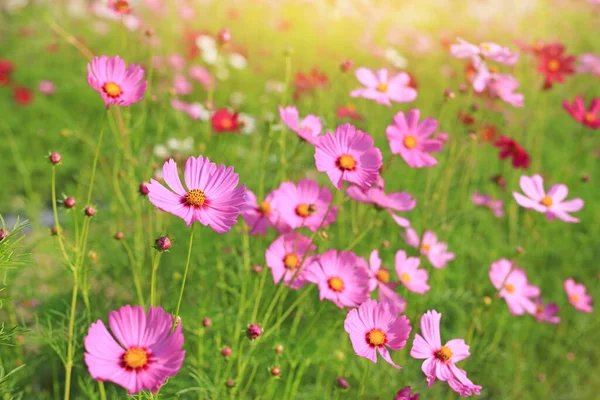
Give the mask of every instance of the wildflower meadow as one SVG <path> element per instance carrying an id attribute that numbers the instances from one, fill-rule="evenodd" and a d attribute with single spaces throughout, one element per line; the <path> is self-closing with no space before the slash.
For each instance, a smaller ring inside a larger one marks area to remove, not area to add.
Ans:
<path id="1" fill-rule="evenodd" d="M 0 399 L 397 399 L 597 399 L 600 391 L 600 321 L 596 299 L 600 298 L 600 167 L 600 1 L 591 0 L 0 0 Z"/>

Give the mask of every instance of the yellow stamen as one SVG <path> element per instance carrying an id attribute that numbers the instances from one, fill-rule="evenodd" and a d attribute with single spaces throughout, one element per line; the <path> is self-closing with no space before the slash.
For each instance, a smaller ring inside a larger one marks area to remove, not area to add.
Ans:
<path id="1" fill-rule="evenodd" d="M 193 189 L 188 192 L 185 197 L 186 201 L 186 205 L 187 204 L 191 206 L 201 207 L 204 203 L 206 199 L 206 195 L 205 194 L 202 190 L 198 189 Z"/>
<path id="2" fill-rule="evenodd" d="M 258 210 L 262 215 L 266 215 L 270 213 L 271 207 L 269 202 L 264 201 L 260 203 L 258 207 Z"/>
<path id="3" fill-rule="evenodd" d="M 129 1 L 122 0 L 118 0 L 115 5 L 115 8 L 117 12 L 122 13 L 126 13 L 128 12 L 130 8 L 128 2 Z"/>
<path id="4" fill-rule="evenodd" d="M 387 339 L 386 334 L 382 331 L 378 329 L 373 329 L 367 333 L 366 337 L 367 343 L 373 346 L 381 346 L 385 344 Z"/>
<path id="5" fill-rule="evenodd" d="M 560 62 L 554 58 L 547 63 L 547 69 L 553 72 L 559 70 L 560 66 Z"/>
<path id="6" fill-rule="evenodd" d="M 570 301 L 573 303 L 578 303 L 580 301 L 580 297 L 578 295 L 574 294 L 570 296 L 569 297 Z"/>
<path id="7" fill-rule="evenodd" d="M 390 274 L 388 270 L 381 268 L 383 269 L 379 269 L 376 274 L 376 278 L 381 282 L 385 284 L 387 284 L 390 280 Z"/>
<path id="8" fill-rule="evenodd" d="M 123 362 L 126 367 L 133 369 L 138 369 L 144 367 L 148 362 L 148 353 L 144 349 L 137 347 L 130 347 L 123 356 Z"/>
<path id="9" fill-rule="evenodd" d="M 283 261 L 286 268 L 292 270 L 296 269 L 299 265 L 300 264 L 300 260 L 298 256 L 294 253 L 289 253 L 287 254 L 286 254 Z"/>
<path id="10" fill-rule="evenodd" d="M 402 281 L 406 283 L 410 283 L 411 282 L 411 278 L 409 274 L 405 272 L 403 273 L 402 273 L 400 277 Z"/>
<path id="11" fill-rule="evenodd" d="M 315 213 L 316 211 L 316 206 L 313 204 L 308 204 L 302 203 L 297 206 L 295 210 L 297 215 L 301 217 L 306 218 Z"/>
<path id="12" fill-rule="evenodd" d="M 596 116 L 592 113 L 587 111 L 584 118 L 586 122 L 594 122 L 596 120 Z"/>
<path id="13" fill-rule="evenodd" d="M 515 292 L 515 288 L 514 285 L 510 284 L 506 284 L 505 286 L 505 290 L 509 293 L 513 293 Z"/>
<path id="14" fill-rule="evenodd" d="M 352 156 L 345 154 L 339 157 L 336 163 L 339 168 L 343 170 L 354 170 L 356 166 L 356 161 Z"/>
<path id="15" fill-rule="evenodd" d="M 417 143 L 417 141 L 415 137 L 413 136 L 406 136 L 403 141 L 404 146 L 408 149 L 412 149 L 416 147 Z"/>
<path id="16" fill-rule="evenodd" d="M 552 206 L 553 202 L 552 198 L 548 196 L 545 196 L 541 199 L 540 203 L 545 206 L 548 207 Z"/>
<path id="17" fill-rule="evenodd" d="M 386 93 L 387 92 L 389 88 L 387 84 L 385 83 L 379 83 L 376 88 L 377 91 L 382 93 Z"/>
<path id="18" fill-rule="evenodd" d="M 435 352 L 435 357 L 439 360 L 446 362 L 450 360 L 451 359 L 453 355 L 452 350 L 445 346 L 442 346 L 440 349 Z"/>
<path id="19" fill-rule="evenodd" d="M 329 288 L 335 292 L 340 292 L 344 290 L 344 283 L 342 279 L 338 277 L 333 277 L 328 279 L 328 284 Z"/>
<path id="20" fill-rule="evenodd" d="M 122 90 L 119 85 L 113 82 L 107 82 L 103 87 L 104 92 L 109 96 L 114 98 L 119 96 L 122 94 Z"/>
<path id="21" fill-rule="evenodd" d="M 228 129 L 232 127 L 233 126 L 233 122 L 229 118 L 225 118 L 227 119 L 222 120 L 221 124 L 223 128 Z"/>
<path id="22" fill-rule="evenodd" d="M 430 250 L 431 246 L 430 245 L 426 243 L 422 243 L 420 247 L 421 252 L 426 253 Z"/>

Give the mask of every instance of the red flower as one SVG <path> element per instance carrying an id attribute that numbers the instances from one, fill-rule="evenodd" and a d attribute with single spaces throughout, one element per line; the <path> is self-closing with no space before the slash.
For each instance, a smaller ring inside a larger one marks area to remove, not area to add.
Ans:
<path id="1" fill-rule="evenodd" d="M 491 142 L 495 140 L 498 132 L 498 129 L 493 125 L 489 124 L 482 127 L 480 132 L 480 136 L 482 140 L 487 142 Z"/>
<path id="2" fill-rule="evenodd" d="M 211 122 L 214 130 L 218 132 L 234 132 L 239 130 L 242 126 L 238 118 L 238 113 L 231 113 L 228 109 L 223 108 L 216 111 L 211 118 Z"/>
<path id="3" fill-rule="evenodd" d="M 555 81 L 562 83 L 565 75 L 573 75 L 575 71 L 574 69 L 575 57 L 564 55 L 565 47 L 559 43 L 552 43 L 544 46 L 538 53 L 538 70 L 545 78 L 544 89 L 550 89 Z"/>
<path id="4" fill-rule="evenodd" d="M 356 111 L 356 107 L 355 106 L 351 104 L 346 104 L 348 105 L 338 107 L 336 110 L 336 114 L 338 118 L 342 119 L 347 118 L 354 120 L 359 121 L 363 120 L 363 116 Z"/>
<path id="5" fill-rule="evenodd" d="M 474 117 L 471 115 L 467 113 L 464 113 L 459 111 L 457 114 L 457 118 L 465 125 L 472 125 L 475 121 Z"/>
<path id="6" fill-rule="evenodd" d="M 314 66 L 310 72 L 310 73 L 299 72 L 297 73 L 293 84 L 295 88 L 294 98 L 298 99 L 300 95 L 305 93 L 309 93 L 319 88 L 322 88 L 327 86 L 329 82 L 327 75 L 325 73 L 321 72 Z"/>
<path id="7" fill-rule="evenodd" d="M 502 161 L 507 158 L 512 157 L 512 163 L 513 167 L 525 169 L 529 167 L 530 162 L 530 158 L 528 154 L 522 146 L 517 142 L 513 139 L 503 135 L 494 143 L 494 146 L 501 149 L 501 152 L 499 153 L 499 157 Z"/>
<path id="8" fill-rule="evenodd" d="M 27 88 L 19 86 L 15 86 L 13 89 L 14 97 L 16 103 L 21 106 L 25 106 L 30 105 L 34 98 L 33 92 Z"/>
<path id="9" fill-rule="evenodd" d="M 11 74 L 14 70 L 14 64 L 10 61 L 6 59 L 0 59 L 0 86 L 7 86 L 10 82 L 10 76 Z"/>
<path id="10" fill-rule="evenodd" d="M 576 96 L 572 105 L 566 100 L 563 101 L 563 107 L 575 120 L 592 129 L 596 129 L 600 128 L 600 116 L 597 115 L 600 111 L 600 98 L 595 97 L 587 110 L 582 96 Z"/>

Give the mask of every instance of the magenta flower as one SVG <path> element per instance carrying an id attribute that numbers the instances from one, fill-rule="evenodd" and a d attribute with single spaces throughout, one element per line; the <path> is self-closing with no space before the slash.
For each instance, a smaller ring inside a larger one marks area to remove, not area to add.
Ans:
<path id="1" fill-rule="evenodd" d="M 286 126 L 294 132 L 297 133 L 300 138 L 313 145 L 317 145 L 321 137 L 322 125 L 318 116 L 310 114 L 300 120 L 296 106 L 289 106 L 284 108 L 279 105 L 279 111 L 280 117 Z"/>
<path id="2" fill-rule="evenodd" d="M 188 226 L 197 221 L 205 226 L 209 226 L 218 233 L 228 232 L 237 221 L 240 210 L 246 203 L 244 185 L 237 187 L 240 177 L 234 172 L 234 168 L 223 165 L 218 166 L 207 158 L 200 156 L 198 158 L 190 157 L 186 162 L 184 176 L 188 191 L 182 186 L 175 161 L 171 159 L 164 163 L 162 173 L 165 181 L 172 191 L 166 188 L 154 179 L 147 185 L 149 191 L 148 196 L 151 203 L 161 210 L 175 215 L 183 219 Z"/>
<path id="3" fill-rule="evenodd" d="M 459 44 L 453 44 L 450 48 L 451 55 L 457 58 L 483 58 L 507 65 L 513 65 L 517 63 L 519 59 L 519 53 L 513 53 L 509 48 L 490 42 L 486 42 L 482 43 L 478 46 L 472 44 L 460 38 L 457 38 Z"/>
<path id="4" fill-rule="evenodd" d="M 309 179 L 304 179 L 299 181 L 296 186 L 293 182 L 283 182 L 277 190 L 274 200 L 277 202 L 280 214 L 284 222 L 288 224 L 291 229 L 306 227 L 314 232 L 321 228 L 329 225 L 335 221 L 337 213 L 337 207 L 333 206 L 330 207 L 332 200 L 332 192 L 327 188 L 320 188 L 318 183 Z"/>
<path id="5" fill-rule="evenodd" d="M 447 243 L 439 242 L 437 236 L 431 231 L 425 231 L 422 241 L 415 230 L 411 228 L 407 228 L 405 234 L 402 235 L 409 246 L 419 249 L 421 254 L 426 256 L 431 264 L 436 268 L 444 268 L 447 264 L 447 263 L 455 258 L 455 254 L 447 251 Z"/>
<path id="6" fill-rule="evenodd" d="M 419 393 L 413 395 L 411 394 L 412 390 L 411 386 L 407 386 L 397 392 L 394 398 L 394 400 L 418 400 L 420 395 Z"/>
<path id="7" fill-rule="evenodd" d="M 492 74 L 487 86 L 491 94 L 498 97 L 503 101 L 515 107 L 521 108 L 524 107 L 524 95 L 521 93 L 516 93 L 514 92 L 520 85 L 517 79 L 511 75 L 505 74 Z"/>
<path id="8" fill-rule="evenodd" d="M 462 361 L 470 356 L 469 347 L 462 339 L 452 339 L 442 346 L 440 334 L 440 322 L 442 315 L 433 309 L 425 313 L 421 318 L 420 322 L 421 332 L 423 336 L 416 334 L 410 354 L 414 359 L 424 359 L 422 366 L 422 370 L 426 376 L 430 388 L 437 379 L 447 382 L 451 388 L 462 396 L 479 395 L 482 387 L 474 384 L 467 377 L 467 373 L 456 366 L 455 363 Z"/>
<path id="9" fill-rule="evenodd" d="M 130 64 L 127 68 L 125 61 L 118 56 L 112 57 L 102 56 L 94 58 L 91 63 L 88 63 L 88 73 L 87 80 L 90 86 L 100 94 L 107 108 L 114 104 L 128 107 L 132 104 L 140 101 L 145 93 L 148 81 L 144 80 L 144 69 L 134 64 Z"/>
<path id="10" fill-rule="evenodd" d="M 571 116 L 574 119 L 578 122 L 592 129 L 600 129 L 600 97 L 594 97 L 591 102 L 589 108 L 586 108 L 584 100 L 582 96 L 576 96 L 572 104 L 565 100 L 563 102 L 563 107 Z"/>
<path id="11" fill-rule="evenodd" d="M 551 221 L 557 218 L 563 221 L 573 223 L 579 222 L 579 219 L 567 214 L 571 212 L 576 212 L 582 209 L 584 205 L 583 200 L 579 198 L 563 201 L 566 197 L 568 193 L 568 187 L 562 184 L 558 184 L 551 186 L 547 194 L 544 189 L 543 178 L 537 174 L 530 177 L 526 176 L 521 176 L 520 181 L 520 186 L 526 196 L 516 192 L 512 192 L 516 201 L 520 206 L 528 209 L 532 209 L 545 214 L 548 220 Z"/>
<path id="12" fill-rule="evenodd" d="M 367 204 L 371 204 L 380 209 L 386 210 L 392 217 L 397 224 L 402 227 L 406 227 L 410 226 L 410 221 L 396 214 L 395 212 L 405 212 L 414 209 L 416 205 L 416 200 L 409 193 L 403 192 L 397 192 L 386 194 L 383 189 L 383 185 L 374 185 L 366 189 L 362 189 L 358 186 L 352 184 L 345 193 L 354 200 Z"/>
<path id="13" fill-rule="evenodd" d="M 316 247 L 308 238 L 296 233 L 289 233 L 279 237 L 268 247 L 265 254 L 266 260 L 266 264 L 271 270 L 273 277 L 274 283 L 278 284 L 283 277 L 285 285 L 297 289 L 302 287 L 306 281 L 305 277 L 307 268 L 303 263 L 303 260 L 308 253 L 315 251 Z M 298 270 L 302 265 L 302 270 Z"/>
<path id="14" fill-rule="evenodd" d="M 382 262 L 379 256 L 378 250 L 373 250 L 370 255 L 369 262 L 367 262 L 363 257 L 357 257 L 357 265 L 363 268 L 367 271 L 369 279 L 368 284 L 369 293 L 379 288 L 379 300 L 382 304 L 386 302 L 392 304 L 399 312 L 403 312 L 406 308 L 406 302 L 400 295 L 396 293 L 394 289 L 397 285 L 395 282 L 390 282 L 390 273 L 388 269 L 382 266 Z"/>
<path id="15" fill-rule="evenodd" d="M 409 166 L 414 168 L 429 167 L 437 165 L 437 160 L 428 153 L 437 152 L 441 151 L 443 146 L 443 141 L 439 139 L 429 138 L 438 128 L 438 122 L 433 118 L 427 118 L 419 124 L 420 112 L 418 109 L 412 109 L 406 115 L 402 112 L 397 113 L 393 119 L 393 124 L 386 127 L 386 135 L 389 142 L 391 150 L 393 154 L 400 154 L 405 161 Z"/>
<path id="16" fill-rule="evenodd" d="M 504 204 L 503 200 L 493 200 L 491 196 L 482 194 L 478 192 L 474 192 L 471 198 L 472 201 L 475 205 L 487 207 L 491 210 L 496 217 L 500 218 L 504 216 L 503 206 Z"/>
<path id="17" fill-rule="evenodd" d="M 281 233 L 289 232 L 290 228 L 280 215 L 277 199 L 276 191 L 270 192 L 262 202 L 258 203 L 256 196 L 252 191 L 246 190 L 245 196 L 246 202 L 244 206 L 240 209 L 242 217 L 250 228 L 250 235 L 266 233 L 270 225 Z"/>
<path id="18" fill-rule="evenodd" d="M 533 315 L 539 322 L 548 322 L 554 324 L 558 324 L 560 321 L 560 317 L 556 315 L 559 310 L 558 306 L 554 303 L 544 304 L 540 297 L 535 300 L 536 309 Z"/>
<path id="19" fill-rule="evenodd" d="M 319 256 L 313 258 L 311 263 L 307 268 L 305 277 L 309 281 L 318 285 L 320 293 L 320 300 L 326 299 L 331 301 L 339 307 L 356 307 L 368 299 L 368 273 L 364 268 L 357 266 L 357 257 L 353 252 L 332 250 L 327 251 Z"/>
<path id="20" fill-rule="evenodd" d="M 329 132 L 321 138 L 315 149 L 315 158 L 317 170 L 321 172 L 326 172 L 335 187 L 341 190 L 343 181 L 347 181 L 355 184 L 362 188 L 367 188 L 377 180 L 382 163 L 382 155 L 380 150 L 374 146 L 374 142 L 371 136 L 357 129 L 350 124 L 346 123 L 337 127 L 335 135 Z"/>
<path id="21" fill-rule="evenodd" d="M 536 311 L 536 305 L 533 300 L 538 297 L 541 292 L 539 288 L 529 284 L 527 277 L 526 272 L 515 265 L 509 259 L 501 259 L 491 264 L 489 272 L 489 277 L 494 287 L 499 290 L 498 296 L 504 298 L 509 308 L 510 313 L 514 315 L 522 315 L 525 313 L 534 314 Z"/>
<path id="22" fill-rule="evenodd" d="M 151 390 L 154 394 L 169 377 L 176 375 L 182 365 L 185 353 L 182 349 L 184 340 L 181 323 L 171 332 L 174 318 L 160 307 L 150 307 L 146 316 L 143 307 L 126 305 L 115 311 L 110 311 L 108 321 L 113 334 L 111 335 L 102 321 L 98 320 L 91 325 L 85 338 L 85 362 L 93 379 L 101 381 L 110 381 L 127 389 L 130 395 L 145 390 Z"/>
<path id="23" fill-rule="evenodd" d="M 413 88 L 409 86 L 410 77 L 406 72 L 401 72 L 389 79 L 387 69 L 381 69 L 375 72 L 363 67 L 355 70 L 355 75 L 359 82 L 366 87 L 353 90 L 350 94 L 351 97 L 362 97 L 367 99 L 374 100 L 379 104 L 391 106 L 391 102 L 410 102 L 415 100 L 417 96 L 417 91 Z"/>
<path id="24" fill-rule="evenodd" d="M 394 367 L 399 369 L 400 367 L 392 361 L 388 348 L 392 350 L 400 350 L 404 348 L 411 332 L 410 321 L 403 315 L 398 318 L 398 310 L 388 303 L 378 303 L 374 300 L 369 299 L 363 302 L 358 309 L 353 309 L 349 311 L 345 320 L 344 325 L 345 330 L 349 335 L 355 352 L 358 356 L 366 358 L 376 364 L 378 351 L 382 358 Z"/>
<path id="25" fill-rule="evenodd" d="M 564 287 L 570 303 L 579 311 L 585 312 L 589 313 L 593 311 L 592 304 L 592 297 L 587 294 L 585 286 L 581 284 L 576 283 L 573 279 L 567 279 L 564 283 Z"/>
<path id="26" fill-rule="evenodd" d="M 420 259 L 416 257 L 407 257 L 406 252 L 400 249 L 395 256 L 395 269 L 400 281 L 408 290 L 416 293 L 423 294 L 429 291 L 430 287 L 427 283 L 428 279 L 428 272 L 423 269 L 419 269 Z"/>

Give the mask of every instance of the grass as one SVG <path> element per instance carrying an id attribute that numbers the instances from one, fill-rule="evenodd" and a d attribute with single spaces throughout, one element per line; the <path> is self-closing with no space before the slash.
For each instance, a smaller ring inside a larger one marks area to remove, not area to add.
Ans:
<path id="1" fill-rule="evenodd" d="M 439 35 L 496 41 L 514 48 L 511 40 L 562 39 L 570 53 L 600 52 L 600 44 L 592 39 L 597 19 L 587 4 L 538 5 L 531 14 L 510 16 L 504 4 L 489 23 L 473 17 L 468 2 L 456 2 L 453 12 L 445 6 L 382 5 L 356 16 L 338 17 L 330 6 L 287 4 L 276 9 L 248 1 L 237 7 L 240 20 L 227 19 L 229 5 L 216 3 L 197 12 L 190 26 L 212 32 L 229 25 L 235 42 L 247 49 L 249 68 L 230 71 L 229 79 L 219 83 L 213 97 L 217 107 L 227 106 L 234 91 L 245 96 L 240 110 L 256 117 L 256 130 L 250 135 L 213 135 L 208 122 L 194 121 L 170 108 L 172 70 L 150 70 L 150 57 L 184 51 L 176 8 L 168 8 L 161 19 L 146 13 L 148 24 L 161 40 L 160 48 L 149 47 L 142 31 L 129 33 L 118 22 L 106 21 L 109 33 L 102 35 L 93 30 L 97 16 L 69 17 L 63 5 L 30 7 L 0 16 L 0 54 L 16 63 L 14 80 L 33 89 L 42 78 L 56 82 L 57 94 L 47 97 L 39 94 L 28 108 L 14 105 L 9 88 L 0 87 L 0 188 L 0 210 L 5 219 L 17 215 L 32 221 L 23 241 L 10 245 L 15 255 L 0 258 L 3 279 L 0 288 L 0 394 L 5 398 L 61 399 L 65 391 L 65 365 L 73 355 L 71 398 L 84 398 L 124 398 L 125 390 L 107 382 L 102 389 L 92 380 L 83 361 L 83 341 L 89 325 L 123 304 L 149 304 L 152 265 L 158 265 L 156 302 L 171 313 L 176 310 L 188 250 L 189 230 L 180 219 L 156 210 L 136 189 L 153 175 L 153 164 L 163 162 L 152 154 L 153 147 L 170 139 L 194 138 L 193 153 L 236 168 L 241 183 L 256 192 L 273 190 L 283 181 L 309 177 L 334 190 L 326 176 L 315 171 L 312 149 L 288 131 L 276 130 L 278 104 L 297 104 L 301 115 L 316 113 L 330 130 L 342 122 L 334 116 L 336 107 L 351 102 L 366 119 L 355 125 L 371 134 L 387 162 L 392 158 L 384 131 L 396 112 L 414 107 L 440 120 L 440 127 L 451 136 L 433 169 L 411 169 L 398 157 L 383 174 L 388 191 L 408 191 L 418 199 L 417 209 L 406 214 L 418 233 L 431 228 L 457 256 L 446 269 L 436 270 L 423 261 L 430 274 L 431 290 L 423 296 L 398 289 L 408 303 L 406 313 L 416 334 L 420 315 L 433 308 L 442 313 L 442 339 L 464 338 L 471 347 L 471 357 L 459 364 L 483 390 L 481 399 L 593 399 L 600 388 L 596 374 L 600 356 L 595 339 L 600 325 L 597 313 L 579 314 L 567 301 L 562 282 L 570 277 L 585 284 L 593 298 L 600 296 L 596 266 L 600 255 L 600 212 L 597 207 L 598 133 L 581 127 L 561 108 L 562 100 L 582 93 L 589 101 L 598 77 L 577 74 L 549 91 L 542 91 L 533 56 L 524 55 L 513 70 L 525 95 L 526 108 L 518 109 L 498 103 L 492 108 L 481 98 L 459 92 L 463 63 L 449 57 L 438 44 Z M 264 250 L 278 236 L 272 230 L 264 237 L 248 236 L 243 221 L 223 236 L 197 225 L 180 315 L 184 326 L 186 358 L 182 370 L 159 391 L 160 398 L 388 399 L 408 384 L 426 399 L 458 398 L 442 381 L 427 389 L 420 361 L 409 357 L 412 336 L 406 348 L 391 355 L 403 370 L 356 357 L 342 325 L 347 312 L 319 299 L 315 286 L 305 286 L 300 292 L 274 286 L 268 268 L 255 275 L 252 265 L 264 265 Z M 386 107 L 347 96 L 358 84 L 352 74 L 339 73 L 338 64 L 348 57 L 359 66 L 377 67 L 385 63 L 359 45 L 369 32 L 384 48 L 388 31 L 408 25 L 431 38 L 433 50 L 419 55 L 407 39 L 399 46 L 420 86 L 416 102 Z M 336 222 L 316 237 L 319 251 L 348 248 L 365 257 L 378 247 L 385 265 L 391 266 L 397 249 L 417 255 L 400 237 L 400 228 L 386 215 L 335 193 L 334 198 L 340 209 Z M 151 94 L 130 108 L 105 110 L 101 98 L 86 83 L 86 59 L 69 41 L 73 34 L 95 54 L 119 54 L 129 62 L 141 63 L 152 76 Z M 500 258 L 515 258 L 545 299 L 560 305 L 560 325 L 541 324 L 529 316 L 513 317 L 488 280 L 489 264 Z M 585 200 L 579 224 L 546 221 L 545 216 L 519 207 L 511 197 L 522 174 L 542 173 L 548 183 L 566 183 L 572 196 Z M 496 124 L 501 132 L 520 141 L 532 157 L 531 167 L 524 172 L 497 158 L 498 149 L 468 135 L 489 123 Z M 46 160 L 50 151 L 60 151 L 64 161 L 55 168 L 57 197 L 67 194 L 79 200 L 75 210 L 57 209 L 70 263 L 65 263 L 56 236 L 51 236 L 45 214 L 52 209 L 52 167 Z M 330 87 L 294 102 L 288 76 L 317 66 L 329 75 Z M 506 217 L 499 219 L 469 201 L 476 190 L 504 200 Z M 166 233 L 173 241 L 172 249 L 158 258 L 152 247 L 155 238 Z M 262 323 L 266 333 L 258 341 L 247 341 L 244 330 L 250 323 Z M 91 181 L 95 181 L 90 202 L 99 210 L 92 220 L 82 217 Z M 265 92 L 268 79 L 287 83 L 285 94 Z M 455 118 L 458 111 L 472 113 L 477 122 L 468 128 Z M 104 128 L 95 180 L 91 178 L 96 145 Z M 506 177 L 505 193 L 489 180 L 497 173 Z M 280 33 L 273 28 L 281 19 L 291 23 L 291 30 Z M 351 387 L 344 392 L 334 384 L 339 375 L 347 379 Z M 77 275 L 77 302 L 72 312 L 73 270 Z M 190 99 L 203 102 L 208 94 L 197 87 Z M 445 101 L 442 94 L 447 87 L 455 91 L 457 98 Z M 444 64 L 456 72 L 450 79 L 439 73 Z M 224 345 L 234 349 L 228 360 L 219 355 Z M 66 32 L 64 38 L 52 32 L 49 23 Z M 273 365 L 282 369 L 279 378 L 269 374 Z M 50 43 L 59 45 L 55 54 L 44 50 Z M 280 356 L 273 350 L 278 343 L 286 348 Z M 122 242 L 112 239 L 119 230 L 125 234 Z M 206 316 L 213 321 L 208 329 L 201 322 Z M 232 389 L 225 385 L 227 378 L 236 381 Z M 68 349 L 70 327 L 74 340 Z M 23 37 L 23 28 L 34 31 Z"/>

